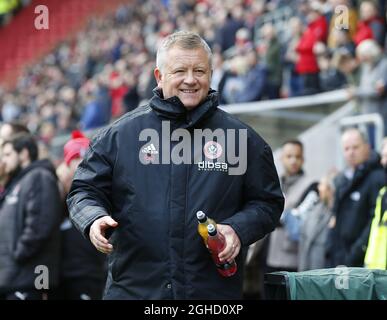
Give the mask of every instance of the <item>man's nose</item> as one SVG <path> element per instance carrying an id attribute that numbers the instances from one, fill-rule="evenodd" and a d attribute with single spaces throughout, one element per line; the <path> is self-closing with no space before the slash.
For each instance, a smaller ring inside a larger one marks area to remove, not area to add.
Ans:
<path id="1" fill-rule="evenodd" d="M 194 75 L 194 72 L 192 71 L 188 71 L 186 74 L 185 79 L 184 77 L 184 82 L 187 84 L 191 85 L 196 84 L 196 80 L 197 81 Z"/>

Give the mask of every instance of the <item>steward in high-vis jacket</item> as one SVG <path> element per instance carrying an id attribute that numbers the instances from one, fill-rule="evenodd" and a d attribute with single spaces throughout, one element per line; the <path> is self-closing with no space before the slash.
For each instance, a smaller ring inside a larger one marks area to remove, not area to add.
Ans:
<path id="1" fill-rule="evenodd" d="M 372 222 L 364 264 L 366 268 L 387 270 L 387 137 L 385 137 L 382 142 L 381 157 L 381 163 L 384 169 L 384 185 L 379 192 L 376 202 L 375 213 Z"/>
<path id="2" fill-rule="evenodd" d="M 219 109 L 217 93 L 209 89 L 210 71 L 209 56 L 200 37 L 190 32 L 178 32 L 168 37 L 164 44 L 165 52 L 158 52 L 158 59 L 162 56 L 166 61 L 159 62 L 155 71 L 158 87 L 148 105 L 138 108 L 124 116 L 95 137 L 75 175 L 68 200 L 71 219 L 75 225 L 100 251 L 109 253 L 109 272 L 104 299 L 238 299 L 242 297 L 243 256 L 249 245 L 272 231 L 277 224 L 283 209 L 284 201 L 270 147 L 256 132 L 227 113 Z M 239 269 L 232 277 L 224 278 L 218 272 L 197 230 L 196 213 L 200 209 L 216 221 L 225 233 L 228 253 L 224 255 L 226 260 L 235 258 Z M 100 229 L 102 235 L 112 232 L 107 246 L 95 230 L 98 221 L 105 221 L 105 227 Z M 204 128 L 210 133 L 205 139 L 199 135 Z"/>
<path id="3" fill-rule="evenodd" d="M 372 222 L 368 245 L 365 257 L 365 267 L 371 269 L 378 269 L 387 270 L 387 209 L 386 211 L 387 196 L 386 192 L 387 188 L 383 187 L 380 191 L 377 199 L 375 211 L 375 215 Z"/>

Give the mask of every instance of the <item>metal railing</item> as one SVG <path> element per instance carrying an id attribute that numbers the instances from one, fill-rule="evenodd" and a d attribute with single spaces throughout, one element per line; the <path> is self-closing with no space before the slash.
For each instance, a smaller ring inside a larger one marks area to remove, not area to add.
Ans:
<path id="1" fill-rule="evenodd" d="M 266 111 L 270 111 L 286 109 L 292 109 L 306 107 L 312 107 L 318 105 L 337 103 L 344 103 L 348 101 L 350 97 L 346 89 L 342 89 L 333 91 L 321 93 L 313 95 L 299 97 L 295 97 L 283 99 L 268 100 L 256 102 L 243 103 L 239 104 L 232 104 L 219 107 L 228 113 L 235 114 L 258 114 Z"/>

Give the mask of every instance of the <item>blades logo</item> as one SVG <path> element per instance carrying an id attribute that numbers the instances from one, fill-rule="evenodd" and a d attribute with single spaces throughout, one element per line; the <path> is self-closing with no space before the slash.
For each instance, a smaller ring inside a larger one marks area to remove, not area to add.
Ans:
<path id="1" fill-rule="evenodd" d="M 222 154 L 223 150 L 222 146 L 218 143 L 214 141 L 210 141 L 205 144 L 205 145 L 203 149 L 204 154 L 207 159 L 214 160 L 219 158 Z M 198 163 L 198 169 L 201 171 L 220 171 L 227 172 L 228 170 L 228 164 L 224 162 L 217 162 L 215 163 L 211 161 L 202 161 Z"/>
<path id="2" fill-rule="evenodd" d="M 206 143 L 203 149 L 205 156 L 209 159 L 213 160 L 219 158 L 222 154 L 222 152 L 223 150 L 221 145 L 214 141 L 210 141 Z"/>

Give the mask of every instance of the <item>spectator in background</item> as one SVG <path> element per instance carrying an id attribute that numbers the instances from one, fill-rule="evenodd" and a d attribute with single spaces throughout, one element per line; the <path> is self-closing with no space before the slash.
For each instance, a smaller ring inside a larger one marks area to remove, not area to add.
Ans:
<path id="1" fill-rule="evenodd" d="M 265 88 L 267 88 L 267 70 L 258 60 L 258 55 L 256 50 L 252 49 L 246 54 L 247 70 L 246 74 L 242 76 L 243 85 L 241 89 L 235 96 L 235 102 L 239 103 L 257 101 L 261 100 L 265 93 Z"/>
<path id="2" fill-rule="evenodd" d="M 338 58 L 337 56 L 332 57 L 332 56 L 324 44 L 320 43 L 318 44 L 321 45 L 321 51 L 318 52 L 317 57 L 318 66 L 320 70 L 319 75 L 319 80 L 321 91 L 330 91 L 342 88 L 347 84 L 345 75 L 339 71 L 337 62 Z"/>
<path id="3" fill-rule="evenodd" d="M 3 294 L 3 298 L 11 300 L 40 300 L 47 299 L 48 290 L 39 290 L 35 285 L 36 276 L 35 267 L 41 265 L 46 266 L 48 270 L 43 270 L 48 278 L 48 282 L 43 282 L 44 289 L 52 289 L 57 286 L 59 277 L 60 241 L 59 227 L 62 209 L 55 170 L 49 160 L 38 160 L 38 148 L 33 136 L 25 134 L 18 134 L 3 143 L 1 160 L 4 164 L 4 169 L 9 178 L 0 199 L 0 241 L 1 245 L 0 260 L 0 294 Z"/>
<path id="4" fill-rule="evenodd" d="M 387 136 L 383 140 L 381 152 L 381 163 L 384 168 L 384 185 L 379 192 L 376 202 L 375 212 L 371 227 L 364 264 L 366 268 L 387 270 L 387 192 L 386 194 L 387 186 Z"/>
<path id="5" fill-rule="evenodd" d="M 83 98 L 86 104 L 84 109 L 83 114 L 80 120 L 80 125 L 83 130 L 88 130 L 100 127 L 104 125 L 108 124 L 111 116 L 110 111 L 110 99 L 107 94 L 107 88 L 98 84 L 94 81 L 90 79 L 89 84 L 84 93 Z"/>
<path id="6" fill-rule="evenodd" d="M 21 108 L 19 104 L 19 95 L 15 93 L 10 95 L 10 93 L 5 95 L 3 99 L 4 102 L 1 111 L 1 117 L 4 122 L 10 122 L 16 120 L 20 115 L 22 111 Z"/>
<path id="7" fill-rule="evenodd" d="M 0 146 L 2 146 L 3 142 L 11 137 L 12 135 L 20 133 L 29 133 L 28 129 L 25 125 L 18 121 L 13 121 L 11 122 L 6 122 L 2 124 L 1 123 L 0 132 Z"/>
<path id="8" fill-rule="evenodd" d="M 227 62 L 226 69 L 219 83 L 219 100 L 220 104 L 228 104 L 235 103 L 238 97 L 240 97 L 240 93 L 244 88 L 245 84 L 244 80 L 244 76 L 247 72 L 248 67 L 248 63 L 244 56 L 235 56 Z"/>
<path id="9" fill-rule="evenodd" d="M 369 234 L 371 221 L 374 213 L 377 195 L 384 182 L 384 174 L 379 162 L 379 156 L 374 152 L 372 152 L 366 138 L 360 130 L 355 128 L 349 128 L 343 132 L 341 139 L 343 154 L 347 166 L 345 170 L 340 173 L 335 180 L 335 191 L 333 211 L 335 222 L 329 232 L 326 249 L 327 253 L 327 262 L 329 267 L 335 267 L 339 265 L 345 265 L 349 267 L 362 267 Z"/>
<path id="10" fill-rule="evenodd" d="M 252 38 L 251 37 L 251 32 L 246 28 L 244 27 L 239 29 L 236 33 L 235 38 L 235 44 L 223 53 L 224 57 L 229 58 L 235 57 L 235 56 L 239 55 L 243 55 L 247 52 L 253 48 Z"/>
<path id="11" fill-rule="evenodd" d="M 385 34 L 385 23 L 382 17 L 379 16 L 377 5 L 371 1 L 361 1 L 359 12 L 360 12 L 360 21 L 358 22 L 357 31 L 354 37 L 354 41 L 357 47 L 362 41 L 369 39 L 373 39 L 382 47 L 384 46 Z"/>
<path id="12" fill-rule="evenodd" d="M 331 47 L 329 47 L 329 50 L 333 56 L 336 52 L 343 50 L 346 50 L 352 54 L 352 56 L 355 56 L 355 46 L 353 42 L 350 37 L 350 33 L 345 29 L 334 29 L 331 31 L 335 36 L 335 45 Z"/>
<path id="13" fill-rule="evenodd" d="M 24 133 L 28 134 L 29 132 L 28 128 L 21 123 L 17 121 L 12 121 L 14 122 L 7 122 L 2 124 L 0 128 L 0 156 L 1 158 L 2 147 L 3 143 L 14 135 L 20 133 Z M 7 181 L 8 177 L 4 170 L 4 164 L 1 160 L 0 163 L 0 194 L 4 191 L 3 189 Z"/>
<path id="14" fill-rule="evenodd" d="M 307 15 L 308 25 L 303 34 L 298 44 L 296 49 L 299 56 L 296 65 L 296 72 L 300 75 L 302 83 L 302 94 L 304 95 L 318 93 L 320 90 L 319 78 L 318 76 L 319 70 L 314 50 L 316 43 L 321 42 L 325 42 L 327 38 L 328 25 L 326 20 L 322 13 L 322 5 L 317 1 L 311 1 Z"/>
<path id="15" fill-rule="evenodd" d="M 382 50 L 375 40 L 369 39 L 364 41 L 357 47 L 356 52 L 360 65 L 360 75 L 359 86 L 357 92 L 357 96 L 360 106 L 360 111 L 362 114 L 373 113 L 379 113 L 382 117 L 385 123 L 387 123 L 387 59 L 383 54 Z M 385 126 L 385 135 L 387 132 L 387 126 Z"/>
<path id="16" fill-rule="evenodd" d="M 130 72 L 126 72 L 124 76 L 124 80 L 127 87 L 127 91 L 124 96 L 123 98 L 124 110 L 125 113 L 134 110 L 139 105 L 140 101 L 140 97 L 138 93 L 138 90 L 136 81 L 134 78 L 133 74 Z"/>
<path id="17" fill-rule="evenodd" d="M 123 77 L 119 72 L 115 71 L 114 70 L 110 76 L 110 93 L 112 100 L 112 105 L 111 114 L 113 118 L 117 118 L 123 115 L 125 111 L 123 100 L 128 90 L 128 86 L 127 85 L 124 81 Z"/>
<path id="18" fill-rule="evenodd" d="M 303 153 L 303 144 L 297 140 L 289 140 L 283 144 L 281 152 L 281 162 L 285 172 L 280 176 L 281 187 L 285 196 L 285 211 L 289 210 L 296 207 L 302 199 L 305 192 L 311 185 L 311 180 L 305 173 L 302 168 L 304 162 Z M 297 271 L 298 263 L 298 242 L 290 238 L 282 223 L 269 235 L 269 243 L 267 261 L 267 272 L 282 271 Z"/>
<path id="19" fill-rule="evenodd" d="M 265 24 L 261 30 L 263 39 L 263 43 L 260 47 L 260 55 L 262 63 L 265 67 L 267 76 L 266 75 L 266 80 L 265 95 L 270 99 L 278 99 L 280 96 L 280 90 L 282 82 L 282 74 L 281 47 L 279 42 L 273 25 L 271 24 Z"/>
<path id="20" fill-rule="evenodd" d="M 219 47 L 220 52 L 224 52 L 235 44 L 235 37 L 237 32 L 240 28 L 244 27 L 244 23 L 242 19 L 242 9 L 239 5 L 232 10 L 233 11 L 227 13 L 225 21 L 216 34 L 215 44 Z"/>
<path id="21" fill-rule="evenodd" d="M 212 60 L 212 64 L 213 72 L 211 82 L 211 88 L 217 91 L 219 91 L 219 84 L 222 78 L 224 73 L 223 62 L 224 62 L 222 54 L 215 52 L 213 55 Z"/>
<path id="22" fill-rule="evenodd" d="M 286 83 L 288 90 L 288 96 L 292 97 L 300 95 L 302 92 L 302 88 L 299 75 L 295 69 L 296 63 L 298 59 L 298 54 L 296 48 L 300 40 L 301 36 L 303 32 L 303 25 L 301 19 L 298 17 L 292 17 L 288 23 L 289 29 L 286 40 L 284 45 L 285 51 L 284 57 L 285 67 L 284 71 L 285 73 L 285 79 L 288 79 L 288 83 Z"/>
<path id="23" fill-rule="evenodd" d="M 64 219 L 61 225 L 62 247 L 60 278 L 59 286 L 55 293 L 54 299 L 77 300 L 101 300 L 107 275 L 105 255 L 95 250 L 92 244 L 77 231 L 70 221 L 68 215 L 67 205 L 65 204 Z M 64 147 L 64 163 L 58 167 L 57 172 L 60 181 L 62 185 L 62 202 L 64 202 L 69 191 L 74 174 L 89 146 L 90 140 L 78 131 L 74 131 L 72 135 L 72 139 L 67 142 Z"/>
<path id="24" fill-rule="evenodd" d="M 329 174 L 320 179 L 318 186 L 318 199 L 306 214 L 300 225 L 299 258 L 298 271 L 301 271 L 326 268 L 326 259 L 325 250 L 328 233 L 329 222 L 331 221 L 334 196 L 334 174 Z"/>
<path id="25" fill-rule="evenodd" d="M 337 67 L 340 72 L 344 75 L 346 79 L 346 83 L 347 83 L 349 87 L 357 87 L 359 83 L 359 64 L 357 60 L 351 53 L 344 49 L 345 50 L 340 50 L 335 53 L 335 59 L 337 59 Z"/>

